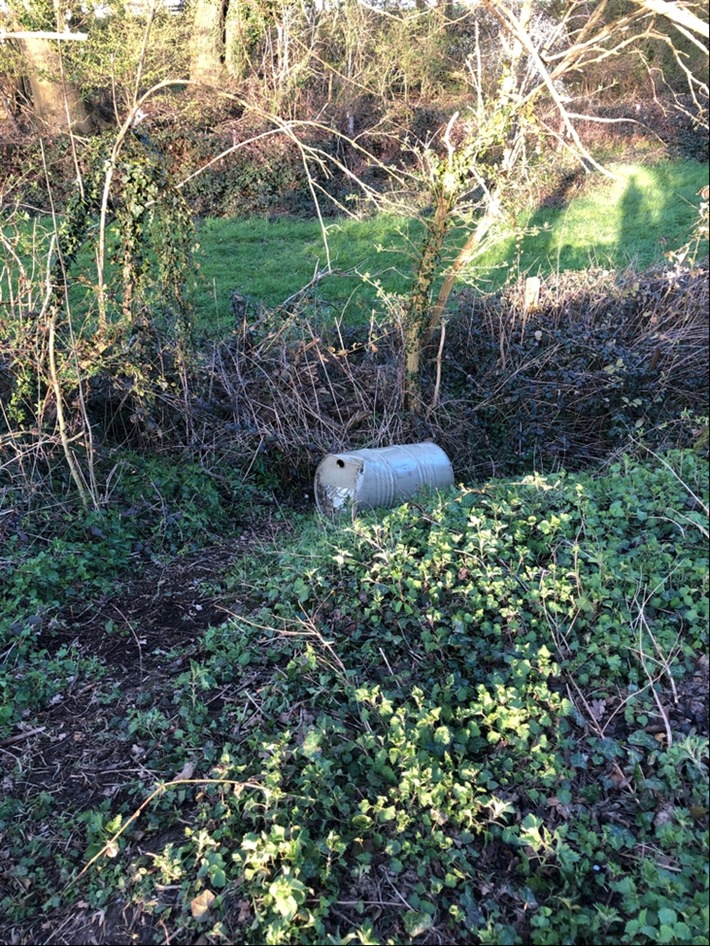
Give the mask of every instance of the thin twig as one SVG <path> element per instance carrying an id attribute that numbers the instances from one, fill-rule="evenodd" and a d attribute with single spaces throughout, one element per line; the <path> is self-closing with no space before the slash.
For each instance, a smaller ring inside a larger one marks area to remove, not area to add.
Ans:
<path id="1" fill-rule="evenodd" d="M 268 794 L 269 789 L 257 783 L 227 779 L 176 779 L 160 785 L 150 794 L 104 845 L 84 866 L 79 873 L 69 880 L 62 890 L 62 894 L 75 885 L 82 876 L 103 856 L 110 850 L 112 850 L 116 842 L 124 833 L 133 822 L 137 820 L 145 809 L 159 796 L 169 789 L 179 785 L 189 784 L 194 785 L 230 785 L 241 789 L 250 788 Z"/>

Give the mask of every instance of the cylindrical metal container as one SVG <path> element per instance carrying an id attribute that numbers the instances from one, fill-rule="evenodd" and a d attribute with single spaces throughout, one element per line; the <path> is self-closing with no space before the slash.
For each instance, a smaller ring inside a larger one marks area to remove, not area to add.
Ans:
<path id="1" fill-rule="evenodd" d="M 331 516 L 345 510 L 393 506 L 410 498 L 422 487 L 440 488 L 452 485 L 454 481 L 453 469 L 445 452 L 432 442 L 354 451 L 328 455 L 321 462 L 316 470 L 314 488 L 316 503 L 319 513 Z"/>

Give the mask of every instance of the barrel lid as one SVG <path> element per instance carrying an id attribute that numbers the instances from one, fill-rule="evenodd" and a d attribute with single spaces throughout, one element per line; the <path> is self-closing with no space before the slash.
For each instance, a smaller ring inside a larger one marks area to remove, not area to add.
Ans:
<path id="1" fill-rule="evenodd" d="M 331 516 L 345 510 L 355 502 L 366 459 L 356 454 L 332 454 L 325 457 L 318 466 L 315 475 L 314 489 L 316 505 L 321 514 Z"/>

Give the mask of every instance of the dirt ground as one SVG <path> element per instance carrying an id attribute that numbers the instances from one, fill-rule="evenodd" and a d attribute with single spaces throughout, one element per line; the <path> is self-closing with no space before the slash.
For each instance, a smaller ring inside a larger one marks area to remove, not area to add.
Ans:
<path id="1" fill-rule="evenodd" d="M 46 633 L 39 643 L 53 653 L 64 645 L 76 644 L 84 656 L 95 655 L 108 671 L 99 680 L 69 687 L 33 725 L 0 743 L 0 783 L 2 790 L 29 801 L 43 792 L 52 796 L 52 808 L 77 813 L 96 808 L 107 798 L 118 806 L 125 786 L 139 779 L 153 785 L 165 779 L 165 773 L 153 773 L 143 765 L 141 746 L 110 737 L 111 721 L 136 705 L 158 705 L 171 693 L 171 681 L 188 666 L 198 639 L 208 627 L 222 624 L 239 604 L 232 599 L 228 606 L 205 594 L 204 585 L 222 575 L 232 561 L 254 545 L 254 537 L 247 533 L 236 543 L 208 549 L 159 567 L 153 564 L 126 585 L 122 593 L 97 604 L 63 613 L 60 629 Z M 82 901 L 57 910 L 25 928 L 6 928 L 0 935 L 1 941 L 13 944 L 113 944 L 154 943 L 158 934 L 154 917 L 117 902 L 97 911 Z M 8 877 L 13 866 L 0 842 L 0 873 Z M 121 695 L 108 706 L 100 697 L 113 687 Z M 57 839 L 47 838 L 49 856 L 54 853 Z M 16 881 L 8 880 L 11 895 L 17 897 Z M 33 898 L 32 883 L 26 878 L 27 897 Z M 178 660 L 166 655 L 177 648 L 181 651 Z M 6 883 L 0 875 L 0 892 Z"/>

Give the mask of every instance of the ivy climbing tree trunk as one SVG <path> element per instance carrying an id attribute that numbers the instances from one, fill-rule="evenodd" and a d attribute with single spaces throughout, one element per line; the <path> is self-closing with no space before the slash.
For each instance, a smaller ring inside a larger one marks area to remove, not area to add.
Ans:
<path id="1" fill-rule="evenodd" d="M 514 36 L 509 48 L 509 60 L 499 88 L 498 99 L 491 112 L 507 116 L 500 130 L 503 152 L 494 183 L 486 189 L 486 198 L 483 213 L 445 275 L 430 314 L 424 340 L 425 344 L 429 342 L 441 323 L 444 311 L 456 280 L 475 258 L 486 237 L 501 213 L 502 193 L 508 178 L 525 146 L 526 130 L 526 119 L 519 105 L 519 90 L 523 87 L 524 79 L 521 70 L 524 48 L 523 44 L 518 37 Z M 519 15 L 520 28 L 525 32 L 529 30 L 533 14 L 533 0 L 522 0 Z"/>
<path id="2" fill-rule="evenodd" d="M 241 79 L 247 74 L 250 61 L 250 24 L 247 17 L 248 7 L 240 0 L 233 0 L 229 4 L 225 16 L 224 32 L 225 40 L 225 68 L 231 79 Z"/>
<path id="3" fill-rule="evenodd" d="M 441 157 L 428 148 L 423 155 L 427 170 L 429 192 L 433 206 L 433 213 L 426 225 L 426 233 L 415 269 L 415 278 L 405 312 L 404 325 L 406 368 L 406 404 L 416 414 L 422 413 L 421 370 L 424 350 L 441 324 L 443 313 L 456 279 L 475 256 L 500 213 L 500 190 L 518 152 L 514 142 L 523 132 L 514 122 L 516 105 L 511 106 L 502 93 L 498 100 L 481 114 L 475 131 L 468 131 L 458 144 L 453 143 L 452 136 L 459 119 L 459 112 L 453 115 L 443 136 L 446 153 Z M 479 201 L 480 214 L 464 245 L 447 269 L 441 286 L 434 301 L 434 283 L 441 272 L 441 259 L 447 233 L 454 225 L 461 200 L 477 186 L 483 194 Z M 490 187 L 485 161 L 479 169 L 481 158 L 490 147 L 508 145 L 498 168 L 495 182 Z"/>
<path id="4" fill-rule="evenodd" d="M 441 255 L 446 235 L 451 222 L 451 215 L 459 197 L 459 185 L 450 165 L 453 154 L 449 154 L 448 168 L 437 163 L 431 170 L 431 191 L 434 203 L 434 212 L 427 224 L 427 230 L 419 256 L 412 288 L 405 311 L 403 329 L 405 353 L 405 394 L 406 406 L 416 414 L 422 413 L 420 382 L 422 353 L 429 340 L 429 313 L 431 301 L 431 288 L 440 269 Z"/>

